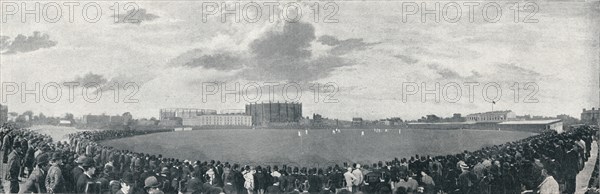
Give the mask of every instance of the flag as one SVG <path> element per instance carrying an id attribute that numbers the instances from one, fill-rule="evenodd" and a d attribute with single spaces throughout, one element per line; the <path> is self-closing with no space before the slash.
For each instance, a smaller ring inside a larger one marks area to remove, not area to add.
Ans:
<path id="1" fill-rule="evenodd" d="M 496 104 L 496 102 L 494 101 L 491 102 L 494 104 Z"/>

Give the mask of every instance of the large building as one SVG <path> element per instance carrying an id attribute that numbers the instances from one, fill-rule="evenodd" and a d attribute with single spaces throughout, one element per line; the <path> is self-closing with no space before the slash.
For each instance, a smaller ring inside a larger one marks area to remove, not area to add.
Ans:
<path id="1" fill-rule="evenodd" d="M 252 126 L 252 116 L 247 115 L 243 114 L 208 114 L 204 115 L 200 115 L 194 117 L 184 118 L 182 120 L 184 126 Z"/>
<path id="2" fill-rule="evenodd" d="M 245 110 L 246 115 L 252 116 L 252 124 L 256 126 L 265 126 L 271 123 L 298 123 L 302 118 L 302 103 L 278 103 L 270 103 L 250 104 L 246 105 Z"/>
<path id="3" fill-rule="evenodd" d="M 7 122 L 8 120 L 8 107 L 4 105 L 1 105 L 0 103 L 0 125 L 2 125 L 2 124 Z"/>
<path id="4" fill-rule="evenodd" d="M 192 118 L 197 116 L 204 115 L 217 114 L 217 110 L 208 109 L 186 108 L 166 108 L 164 109 L 160 109 L 159 118 L 161 120 L 173 120 L 177 118 Z"/>
<path id="5" fill-rule="evenodd" d="M 515 120 L 516 118 L 516 114 L 509 110 L 505 110 L 507 111 L 495 111 L 479 113 L 471 114 L 467 115 L 466 118 L 467 122 L 499 122 Z"/>
<path id="6" fill-rule="evenodd" d="M 589 110 L 583 109 L 582 113 L 581 114 L 581 122 L 585 124 L 597 125 L 598 124 L 598 120 L 600 117 L 600 107 L 599 109 L 595 109 L 593 106 L 591 110 Z"/>

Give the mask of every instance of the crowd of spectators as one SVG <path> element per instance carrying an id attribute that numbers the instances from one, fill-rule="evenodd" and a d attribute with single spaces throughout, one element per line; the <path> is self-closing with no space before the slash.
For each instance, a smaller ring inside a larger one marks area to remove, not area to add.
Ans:
<path id="1" fill-rule="evenodd" d="M 576 176 L 590 156 L 591 144 L 598 130 L 589 126 L 583 126 L 560 134 L 550 131 L 513 142 L 487 147 L 474 151 L 442 156 L 415 156 L 370 164 L 346 163 L 320 168 L 293 166 L 246 165 L 221 161 L 193 161 L 116 149 L 98 144 L 98 141 L 144 134 L 149 132 L 108 130 L 78 132 L 68 136 L 69 141 L 53 142 L 49 136 L 25 129 L 16 129 L 5 125 L 0 133 L 2 144 L 2 159 L 6 167 L 3 171 L 8 188 L 3 188 L 11 193 L 101 193 L 105 194 L 152 193 L 259 193 L 366 193 L 487 194 L 540 193 L 545 194 L 574 193 Z"/>

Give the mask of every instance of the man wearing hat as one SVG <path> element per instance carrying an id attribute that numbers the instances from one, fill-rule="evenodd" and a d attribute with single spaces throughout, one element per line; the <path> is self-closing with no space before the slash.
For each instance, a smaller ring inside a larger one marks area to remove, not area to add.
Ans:
<path id="1" fill-rule="evenodd" d="M 153 176 L 146 178 L 144 182 L 146 183 L 145 184 L 144 188 L 147 192 L 149 194 L 164 194 L 159 188 L 161 185 L 157 178 Z"/>
<path id="2" fill-rule="evenodd" d="M 45 181 L 46 177 L 46 173 L 45 169 L 49 161 L 49 157 L 46 155 L 42 155 L 36 159 L 36 165 L 32 171 L 31 174 L 28 179 L 19 193 L 28 193 L 32 192 L 37 193 L 46 193 Z"/>
<path id="3" fill-rule="evenodd" d="M 460 163 L 459 166 L 461 169 L 462 173 L 459 175 L 458 180 L 458 184 L 460 191 L 460 193 L 467 194 L 473 193 L 472 192 L 473 188 L 474 188 L 477 181 L 477 177 L 474 173 L 469 170 L 469 166 L 465 163 Z"/>
<path id="4" fill-rule="evenodd" d="M 8 162 L 7 164 L 9 171 L 6 175 L 5 180 L 9 181 L 10 183 L 8 190 L 11 193 L 18 193 L 19 191 L 19 175 L 21 167 L 21 159 L 22 161 L 21 152 L 21 148 L 19 144 L 14 144 L 13 147 L 13 151 L 9 154 L 8 158 Z"/>
<path id="5" fill-rule="evenodd" d="M 91 158 L 86 158 L 82 161 L 81 165 L 84 171 L 77 179 L 76 186 L 76 192 L 79 193 L 85 193 L 92 192 L 95 190 L 89 186 L 88 187 L 89 183 L 94 183 L 93 176 L 94 175 L 96 168 L 94 162 Z"/>
<path id="6" fill-rule="evenodd" d="M 60 165 L 62 165 L 62 158 L 60 154 L 58 153 L 54 153 L 50 161 L 51 166 L 48 171 L 45 181 L 46 191 L 49 193 L 62 193 L 66 191 L 64 189 L 65 183 Z"/>
<path id="7" fill-rule="evenodd" d="M 82 155 L 81 156 L 77 156 L 79 157 L 75 160 L 75 162 L 77 165 L 76 167 L 71 170 L 71 176 L 72 180 L 70 181 L 72 184 L 71 188 L 72 186 L 73 191 L 76 191 L 77 189 L 76 184 L 78 180 L 78 179 L 83 173 L 84 172 L 82 164 L 83 164 L 83 161 L 87 159 L 87 157 Z"/>
<path id="8" fill-rule="evenodd" d="M 121 189 L 120 190 L 115 193 L 117 194 L 126 194 L 133 193 L 134 179 L 132 175 L 130 174 L 126 174 L 120 181 L 120 185 Z"/>

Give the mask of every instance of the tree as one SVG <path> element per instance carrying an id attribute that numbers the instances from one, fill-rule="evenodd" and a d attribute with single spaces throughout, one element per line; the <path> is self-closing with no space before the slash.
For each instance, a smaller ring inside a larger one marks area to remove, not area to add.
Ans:
<path id="1" fill-rule="evenodd" d="M 33 115 L 34 113 L 32 111 L 28 110 L 29 111 L 25 111 L 22 115 L 26 117 L 26 121 L 27 119 L 29 120 L 33 119 Z"/>
<path id="2" fill-rule="evenodd" d="M 75 123 L 74 116 L 72 113 L 65 113 L 65 115 L 64 119 L 67 120 L 68 120 L 73 124 Z"/>

